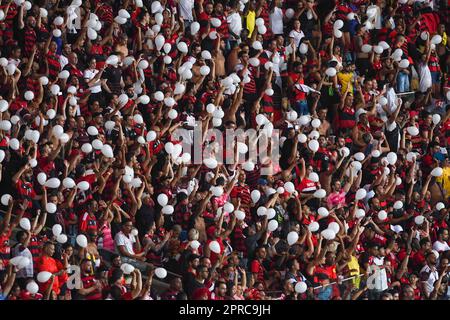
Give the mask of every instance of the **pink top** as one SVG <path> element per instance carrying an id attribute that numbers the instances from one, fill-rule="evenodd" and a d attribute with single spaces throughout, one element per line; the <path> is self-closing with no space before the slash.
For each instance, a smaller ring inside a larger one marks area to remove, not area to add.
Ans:
<path id="1" fill-rule="evenodd" d="M 114 251 L 114 242 L 111 233 L 111 229 L 107 222 L 103 222 L 105 223 L 100 227 L 100 231 L 104 232 L 103 233 L 102 246 L 103 249 L 111 251 Z"/>
<path id="2" fill-rule="evenodd" d="M 346 192 L 342 190 L 339 192 L 334 192 L 329 195 L 327 199 L 327 204 L 329 208 L 331 208 L 340 205 L 345 205 L 346 203 L 346 198 L 345 200 Z"/>

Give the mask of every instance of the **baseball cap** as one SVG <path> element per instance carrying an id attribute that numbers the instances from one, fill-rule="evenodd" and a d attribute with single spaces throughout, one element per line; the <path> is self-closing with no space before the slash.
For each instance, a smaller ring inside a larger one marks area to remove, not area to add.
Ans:
<path id="1" fill-rule="evenodd" d="M 356 119 L 359 120 L 360 115 L 368 113 L 367 112 L 365 109 L 361 108 L 357 110 L 355 114 Z"/>

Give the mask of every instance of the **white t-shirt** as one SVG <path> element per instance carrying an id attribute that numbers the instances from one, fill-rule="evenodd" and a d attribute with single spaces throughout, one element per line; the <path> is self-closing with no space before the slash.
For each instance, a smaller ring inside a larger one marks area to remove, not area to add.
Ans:
<path id="1" fill-rule="evenodd" d="M 227 22 L 229 26 L 229 30 L 238 36 L 239 36 L 242 30 L 242 19 L 239 13 L 235 12 L 227 16 Z"/>
<path id="2" fill-rule="evenodd" d="M 192 11 L 194 7 L 194 0 L 180 0 L 179 5 L 180 14 L 184 21 L 185 20 L 192 21 L 194 20 L 193 16 Z"/>
<path id="3" fill-rule="evenodd" d="M 305 37 L 304 33 L 300 29 L 300 32 L 296 31 L 297 30 L 292 30 L 289 34 L 289 36 L 290 38 L 294 38 L 294 40 L 296 48 L 298 48 L 300 44 L 300 42 L 303 37 Z"/>
<path id="4" fill-rule="evenodd" d="M 428 64 L 421 63 L 419 66 L 419 78 L 420 76 L 419 88 L 422 93 L 426 92 L 428 89 L 432 87 L 432 79 L 430 70 Z"/>
<path id="5" fill-rule="evenodd" d="M 99 71 L 95 69 L 92 70 L 88 69 L 84 71 L 84 80 L 85 78 L 88 82 L 89 81 L 95 77 L 98 73 Z M 92 92 L 90 93 L 98 93 L 102 91 L 100 81 L 99 79 L 96 83 L 98 83 L 88 89 Z"/>
<path id="6" fill-rule="evenodd" d="M 433 291 L 435 281 L 437 281 L 439 277 L 438 271 L 434 267 L 433 270 L 427 265 L 426 265 L 421 269 L 420 273 L 424 273 L 423 272 L 429 273 L 429 276 L 428 280 L 425 281 L 425 289 L 428 295 Z"/>
<path id="7" fill-rule="evenodd" d="M 273 13 L 270 14 L 270 26 L 272 30 L 273 34 L 277 35 L 278 34 L 283 34 L 283 13 L 281 8 L 275 7 Z"/>
<path id="8" fill-rule="evenodd" d="M 136 242 L 135 237 L 131 234 L 128 236 L 126 236 L 121 230 L 120 232 L 116 234 L 114 241 L 115 241 L 116 248 L 118 253 L 120 253 L 117 248 L 117 247 L 121 246 L 125 246 L 127 252 L 134 255 L 135 253 L 133 248 L 133 244 Z"/>
<path id="9" fill-rule="evenodd" d="M 376 290 L 384 291 L 384 290 L 388 289 L 387 276 L 386 269 L 381 267 L 378 271 L 376 278 L 375 276 L 374 286 Z M 384 257 L 374 257 L 373 262 L 375 266 L 382 267 L 384 264 Z"/>
<path id="10" fill-rule="evenodd" d="M 445 242 L 442 242 L 438 240 L 436 241 L 435 241 L 433 245 L 433 249 L 439 252 L 446 251 L 450 250 L 450 246 Z"/>

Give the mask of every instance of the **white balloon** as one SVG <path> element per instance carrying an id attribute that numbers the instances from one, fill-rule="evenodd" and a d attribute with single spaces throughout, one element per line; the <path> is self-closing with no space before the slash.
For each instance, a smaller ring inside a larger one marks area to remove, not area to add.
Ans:
<path id="1" fill-rule="evenodd" d="M 371 156 L 374 158 L 376 158 L 380 157 L 381 153 L 379 150 L 374 150 L 371 152 Z"/>
<path id="2" fill-rule="evenodd" d="M 372 46 L 367 44 L 365 44 L 361 47 L 361 51 L 364 53 L 368 53 L 372 51 Z"/>
<path id="3" fill-rule="evenodd" d="M 343 21 L 339 19 L 340 20 L 336 20 L 334 23 L 334 29 L 341 29 L 344 25 Z"/>
<path id="4" fill-rule="evenodd" d="M 29 162 L 30 166 L 33 168 L 37 166 L 37 164 L 38 164 L 36 159 L 30 159 Z"/>
<path id="5" fill-rule="evenodd" d="M 18 150 L 20 147 L 20 143 L 18 139 L 14 138 L 9 140 L 9 147 L 14 150 Z"/>
<path id="6" fill-rule="evenodd" d="M 128 11 L 124 9 L 120 9 L 118 12 L 118 14 L 121 18 L 122 17 L 126 19 L 129 19 L 131 17 L 129 12 Z"/>
<path id="7" fill-rule="evenodd" d="M 291 246 L 297 242 L 299 237 L 298 233 L 294 231 L 292 231 L 288 233 L 287 238 L 288 244 Z"/>
<path id="8" fill-rule="evenodd" d="M 390 165 L 395 165 L 395 164 L 397 161 L 397 154 L 393 152 L 389 152 L 387 155 L 387 160 Z"/>
<path id="9" fill-rule="evenodd" d="M 167 195 L 163 193 L 159 195 L 158 194 L 157 200 L 158 204 L 163 207 L 167 205 L 168 201 L 169 200 Z"/>
<path id="10" fill-rule="evenodd" d="M 311 126 L 314 128 L 319 128 L 321 124 L 321 121 L 318 119 L 313 119 L 311 122 Z"/>
<path id="11" fill-rule="evenodd" d="M 211 60 L 212 58 L 211 53 L 207 50 L 203 50 L 201 53 L 201 57 L 206 60 Z"/>
<path id="12" fill-rule="evenodd" d="M 383 221 L 387 219 L 387 212 L 383 210 L 382 210 L 378 212 L 378 219 L 382 221 Z"/>
<path id="13" fill-rule="evenodd" d="M 288 8 L 285 12 L 285 16 L 289 19 L 292 19 L 294 17 L 295 13 L 295 12 L 292 8 Z"/>
<path id="14" fill-rule="evenodd" d="M 98 35 L 96 31 L 94 29 L 90 28 L 88 28 L 87 33 L 87 35 L 90 40 L 94 40 L 96 39 Z"/>
<path id="15" fill-rule="evenodd" d="M 328 226 L 328 230 L 329 229 L 333 230 L 336 234 L 339 233 L 340 228 L 339 224 L 335 222 L 331 222 Z"/>
<path id="16" fill-rule="evenodd" d="M 87 247 L 88 241 L 85 235 L 81 234 L 76 237 L 76 242 L 79 246 L 83 248 Z"/>
<path id="17" fill-rule="evenodd" d="M 377 54 L 382 54 L 383 52 L 383 47 L 382 47 L 378 45 L 374 46 L 373 47 L 373 51 Z"/>
<path id="18" fill-rule="evenodd" d="M 159 267 L 161 268 L 156 268 L 155 270 L 155 274 L 158 278 L 163 279 L 167 276 L 167 272 L 166 269 Z"/>
<path id="19" fill-rule="evenodd" d="M 357 161 L 362 161 L 366 158 L 365 157 L 364 153 L 360 152 L 359 152 L 355 154 L 354 157 Z"/>
<path id="20" fill-rule="evenodd" d="M 143 59 L 144 60 L 139 61 L 138 66 L 138 68 L 144 70 L 148 68 L 149 67 L 149 63 L 148 61 Z"/>
<path id="21" fill-rule="evenodd" d="M 167 205 L 168 206 L 164 206 L 161 210 L 162 213 L 165 214 L 171 214 L 175 211 L 174 210 L 173 206 Z"/>
<path id="22" fill-rule="evenodd" d="M 161 35 L 158 35 L 155 39 L 155 44 L 158 51 L 162 48 L 165 42 L 165 40 L 164 36 L 160 34 Z"/>
<path id="23" fill-rule="evenodd" d="M 338 30 L 339 29 L 334 29 L 334 36 L 337 38 L 341 38 L 343 34 L 342 31 Z"/>
<path id="24" fill-rule="evenodd" d="M 336 235 L 337 234 L 333 231 L 335 230 L 330 229 L 326 229 L 321 232 L 322 237 L 326 239 L 327 240 L 331 240 L 335 239 Z"/>
<path id="25" fill-rule="evenodd" d="M 196 240 L 192 240 L 194 241 L 191 241 L 190 246 L 195 250 L 197 250 L 200 246 L 200 242 Z"/>
<path id="26" fill-rule="evenodd" d="M 269 218 L 269 220 L 274 218 L 276 216 L 276 212 L 275 209 L 271 208 L 269 208 L 268 210 L 267 208 L 266 215 L 268 220 Z"/>
<path id="27" fill-rule="evenodd" d="M 365 211 L 362 209 L 357 209 L 356 212 L 355 216 L 359 219 L 364 217 L 365 215 Z"/>
<path id="28" fill-rule="evenodd" d="M 37 274 L 37 278 L 38 282 L 42 283 L 46 283 L 51 277 L 52 275 L 53 274 L 47 271 L 42 271 Z"/>
<path id="29" fill-rule="evenodd" d="M 242 166 L 242 168 L 246 171 L 253 171 L 255 167 L 255 164 L 253 162 L 249 161 L 245 162 Z"/>
<path id="30" fill-rule="evenodd" d="M 164 94 L 160 91 L 158 91 L 154 93 L 154 98 L 158 101 L 163 101 L 164 99 Z"/>
<path id="31" fill-rule="evenodd" d="M 284 184 L 284 189 L 289 193 L 293 193 L 295 191 L 295 187 L 293 183 L 289 181 L 285 183 Z"/>
<path id="32" fill-rule="evenodd" d="M 30 101 L 34 99 L 34 93 L 31 91 L 26 91 L 24 94 L 24 98 L 28 101 Z"/>
<path id="33" fill-rule="evenodd" d="M 425 217 L 421 215 L 418 215 L 420 216 L 416 216 L 414 219 L 414 222 L 418 225 L 424 224 L 422 223 L 425 221 Z"/>
<path id="34" fill-rule="evenodd" d="M 389 47 L 390 47 L 388 43 L 384 41 L 380 41 L 378 44 L 378 46 L 380 46 L 385 50 L 389 49 Z"/>
<path id="35" fill-rule="evenodd" d="M 314 221 L 312 222 L 308 225 L 308 227 L 309 231 L 313 233 L 314 232 L 318 231 L 320 226 L 319 227 L 319 223 L 315 221 Z"/>
<path id="36" fill-rule="evenodd" d="M 9 107 L 9 103 L 5 100 L 0 100 L 0 112 L 5 112 Z"/>
<path id="37" fill-rule="evenodd" d="M 33 295 L 37 293 L 39 291 L 39 287 L 35 281 L 32 281 L 28 282 L 26 286 L 26 290 L 31 294 Z"/>
<path id="38" fill-rule="evenodd" d="M 245 212 L 238 210 L 237 209 L 234 213 L 236 217 L 236 219 L 240 220 L 244 220 L 245 218 Z"/>
<path id="39" fill-rule="evenodd" d="M 216 241 L 211 241 L 209 244 L 209 249 L 213 252 L 217 254 L 219 254 L 221 250 L 220 247 L 219 243 Z"/>
<path id="40" fill-rule="evenodd" d="M 146 140 L 149 142 L 151 142 L 155 140 L 156 138 L 156 132 L 154 131 L 149 131 L 146 136 Z"/>
<path id="41" fill-rule="evenodd" d="M 31 230 L 31 224 L 29 219 L 27 218 L 21 218 L 19 222 L 20 227 L 25 230 L 27 231 Z"/>
<path id="42" fill-rule="evenodd" d="M 7 206 L 9 202 L 9 201 L 13 199 L 11 195 L 9 194 L 5 194 L 1 196 L 0 202 L 5 206 Z"/>
<path id="43" fill-rule="evenodd" d="M 69 177 L 65 177 L 67 178 L 63 179 L 63 186 L 68 189 L 73 188 L 77 185 L 76 184 L 75 181 L 71 178 Z"/>
<path id="44" fill-rule="evenodd" d="M 63 234 L 59 234 L 56 238 L 57 242 L 62 244 L 66 243 L 68 239 L 67 235 Z"/>
<path id="45" fill-rule="evenodd" d="M 408 59 L 402 59 L 399 63 L 399 67 L 404 69 L 409 67 L 409 63 L 410 64 Z"/>
<path id="46" fill-rule="evenodd" d="M 54 226 L 53 224 L 52 231 L 53 235 L 56 236 L 60 235 L 62 231 L 62 226 L 59 224 L 55 224 Z"/>
<path id="47" fill-rule="evenodd" d="M 177 44 L 177 48 L 180 52 L 185 53 L 187 53 L 188 52 L 188 48 L 186 43 L 184 42 L 180 42 Z"/>
<path id="48" fill-rule="evenodd" d="M 85 181 L 82 181 L 77 184 L 77 188 L 81 190 L 82 191 L 87 191 L 89 188 L 90 187 L 89 182 Z"/>
<path id="49" fill-rule="evenodd" d="M 262 206 L 258 208 L 257 211 L 257 215 L 259 216 L 263 216 L 267 214 L 267 208 L 263 206 Z"/>
<path id="50" fill-rule="evenodd" d="M 222 187 L 218 186 L 216 187 L 211 187 L 211 191 L 214 196 L 218 197 L 222 196 L 223 192 L 224 192 Z"/>
<path id="51" fill-rule="evenodd" d="M 202 66 L 200 69 L 200 74 L 203 76 L 207 76 L 210 72 L 210 68 L 207 66 Z"/>
<path id="52" fill-rule="evenodd" d="M 269 222 L 267 227 L 270 232 L 272 232 L 276 230 L 277 230 L 278 226 L 278 222 L 276 220 L 273 220 L 269 221 Z"/>
<path id="53" fill-rule="evenodd" d="M 324 207 L 320 207 L 318 210 L 318 212 L 319 216 L 324 217 L 330 216 L 329 215 L 329 211 Z"/>
<path id="54" fill-rule="evenodd" d="M 123 263 L 120 267 L 124 274 L 132 274 L 130 273 L 134 272 L 135 268 L 133 265 L 127 263 Z"/>
<path id="55" fill-rule="evenodd" d="M 260 198 L 261 194 L 260 194 L 259 190 L 253 190 L 251 193 L 251 198 L 253 202 L 253 203 L 257 203 Z"/>
<path id="56" fill-rule="evenodd" d="M 95 136 L 99 134 L 98 129 L 94 126 L 89 126 L 87 129 L 88 134 L 92 136 Z"/>
<path id="57" fill-rule="evenodd" d="M 357 190 L 355 197 L 356 200 L 360 200 L 365 199 L 365 198 L 367 195 L 367 191 L 365 189 L 361 188 L 362 189 Z"/>
<path id="58" fill-rule="evenodd" d="M 337 72 L 335 68 L 329 67 L 331 68 L 326 69 L 325 74 L 326 72 L 326 75 L 330 77 L 334 77 L 335 76 Z"/>
<path id="59" fill-rule="evenodd" d="M 87 153 L 85 154 L 92 152 L 92 148 L 93 149 L 91 144 L 90 143 L 86 143 L 84 144 L 83 144 L 81 148 L 82 152 Z"/>
<path id="60" fill-rule="evenodd" d="M 440 35 L 437 35 L 433 36 L 430 42 L 431 42 L 431 43 L 436 45 L 441 43 L 442 41 L 442 37 Z"/>
<path id="61" fill-rule="evenodd" d="M 252 45 L 253 48 L 258 51 L 263 49 L 261 42 L 257 41 L 254 41 Z"/>
<path id="62" fill-rule="evenodd" d="M 305 292 L 306 292 L 307 288 L 307 284 L 305 282 L 301 281 L 296 283 L 294 288 L 296 293 L 300 293 L 301 294 Z"/>
<path id="63" fill-rule="evenodd" d="M 433 124 L 437 125 L 441 120 L 441 116 L 438 114 L 433 114 L 432 118 Z"/>
<path id="64" fill-rule="evenodd" d="M 190 28 L 191 34 L 194 35 L 198 32 L 200 28 L 200 24 L 196 21 L 195 21 L 191 23 Z"/>
<path id="65" fill-rule="evenodd" d="M 314 197 L 320 199 L 324 198 L 326 195 L 326 191 L 324 189 L 320 189 L 314 192 Z"/>
<path id="66" fill-rule="evenodd" d="M 308 179 L 312 181 L 317 183 L 318 181 L 319 183 L 319 177 L 317 173 L 313 172 L 311 172 L 308 177 Z"/>
<path id="67" fill-rule="evenodd" d="M 55 213 L 57 210 L 57 206 L 53 203 L 47 203 L 46 206 L 46 211 L 51 214 Z"/>
<path id="68" fill-rule="evenodd" d="M 107 144 L 104 144 L 101 149 L 102 154 L 106 157 L 108 158 L 112 158 L 114 155 L 113 150 L 111 146 Z"/>
<path id="69" fill-rule="evenodd" d="M 254 57 L 253 57 L 249 59 L 249 64 L 255 67 L 259 66 L 260 62 L 260 60 L 258 58 Z"/>
<path id="70" fill-rule="evenodd" d="M 12 125 L 10 121 L 6 120 L 2 120 L 0 123 L 0 130 L 4 131 L 8 131 L 10 130 Z"/>
<path id="71" fill-rule="evenodd" d="M 48 179 L 45 183 L 45 186 L 49 188 L 59 188 L 59 187 L 61 183 L 61 181 L 57 178 L 52 178 Z"/>
<path id="72" fill-rule="evenodd" d="M 16 70 L 16 66 L 13 64 L 8 64 L 6 68 L 9 75 L 13 75 L 14 74 Z"/>
<path id="73" fill-rule="evenodd" d="M 207 158 L 209 159 L 204 159 L 203 163 L 210 169 L 215 169 L 217 167 L 218 163 L 216 159 L 212 158 Z"/>
<path id="74" fill-rule="evenodd" d="M 393 206 L 394 208 L 394 209 L 398 210 L 403 208 L 403 202 L 401 201 L 396 201 Z"/>
<path id="75" fill-rule="evenodd" d="M 436 204 L 436 210 L 440 211 L 441 210 L 445 208 L 445 207 L 444 203 L 440 202 Z"/>
<path id="76" fill-rule="evenodd" d="M 308 143 L 308 145 L 309 149 L 313 152 L 317 152 L 319 148 L 319 144 L 317 140 L 310 140 Z"/>
<path id="77" fill-rule="evenodd" d="M 433 169 L 430 174 L 435 177 L 439 177 L 442 176 L 443 172 L 443 169 L 439 167 L 437 167 Z"/>
<path id="78" fill-rule="evenodd" d="M 234 205 L 229 202 L 226 202 L 223 207 L 225 212 L 226 212 L 230 213 L 234 211 Z"/>

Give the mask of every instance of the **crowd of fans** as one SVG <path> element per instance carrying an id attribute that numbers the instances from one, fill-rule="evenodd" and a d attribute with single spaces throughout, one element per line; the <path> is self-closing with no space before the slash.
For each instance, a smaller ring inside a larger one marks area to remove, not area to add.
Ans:
<path id="1" fill-rule="evenodd" d="M 449 0 L 161 0 L 88 0 L 2 0 L 0 4 L 0 222 L 0 300 L 186 300 L 366 300 L 449 300 L 449 224 L 450 168 L 449 164 L 450 112 Z M 263 135 L 258 139 L 232 140 L 223 151 L 232 162 L 216 161 L 218 144 L 226 145 L 222 136 L 205 134 L 210 130 L 254 129 Z M 250 144 L 267 155 L 254 160 L 248 158 Z M 208 149 L 208 157 L 195 164 L 193 152 Z M 200 145 L 195 144 L 191 134 L 199 127 L 203 131 Z M 192 149 L 179 147 L 192 143 Z"/>

